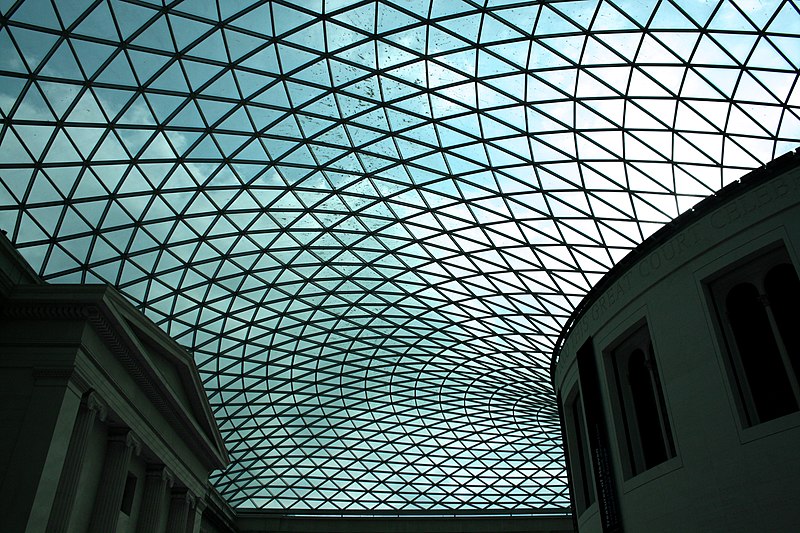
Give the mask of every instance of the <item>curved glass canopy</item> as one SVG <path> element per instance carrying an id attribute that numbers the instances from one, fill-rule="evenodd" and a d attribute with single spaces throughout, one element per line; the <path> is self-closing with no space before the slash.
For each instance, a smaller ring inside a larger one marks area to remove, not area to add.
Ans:
<path id="1" fill-rule="evenodd" d="M 567 509 L 566 479 L 548 362 L 559 329 L 588 288 L 635 245 L 704 196 L 797 145 L 800 135 L 800 16 L 796 1 L 643 0 L 527 1 L 418 0 L 298 1 L 0 0 L 0 224 L 35 268 L 52 282 L 111 282 L 194 354 L 233 462 L 213 482 L 233 506 L 301 510 L 496 512 Z"/>

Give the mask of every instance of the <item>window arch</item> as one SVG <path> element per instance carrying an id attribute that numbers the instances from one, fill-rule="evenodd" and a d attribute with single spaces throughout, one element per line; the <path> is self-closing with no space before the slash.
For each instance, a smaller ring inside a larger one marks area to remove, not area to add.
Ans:
<path id="1" fill-rule="evenodd" d="M 618 408 L 618 420 L 621 420 L 624 433 L 620 438 L 621 448 L 625 450 L 623 464 L 627 478 L 634 476 L 668 460 L 676 455 L 675 447 L 656 361 L 647 325 L 643 324 L 634 331 L 615 342 L 610 352 L 610 357 L 616 391 L 615 403 Z"/>
<path id="2" fill-rule="evenodd" d="M 718 277 L 710 285 L 714 305 L 727 347 L 727 364 L 732 375 L 739 405 L 745 425 L 750 426 L 769 421 L 798 411 L 800 407 L 800 311 L 800 280 L 785 248 L 781 247 L 751 258 Z"/>
<path id="3" fill-rule="evenodd" d="M 766 275 L 764 285 L 776 324 L 780 339 L 789 357 L 795 377 L 800 382 L 800 326 L 800 311 L 798 307 L 800 300 L 800 280 L 792 264 L 788 263 L 781 263 L 772 268 Z"/>

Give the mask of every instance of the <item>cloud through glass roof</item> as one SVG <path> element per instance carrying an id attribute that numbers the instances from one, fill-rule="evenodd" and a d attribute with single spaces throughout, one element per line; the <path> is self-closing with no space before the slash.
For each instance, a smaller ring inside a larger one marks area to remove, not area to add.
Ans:
<path id="1" fill-rule="evenodd" d="M 568 506 L 564 464 L 547 362 L 560 328 L 584 293 L 631 248 L 701 198 L 797 145 L 800 138 L 800 15 L 793 1 L 576 1 L 550 2 L 441 0 L 375 1 L 240 1 L 0 0 L 0 222 L 27 259 L 51 282 L 111 282 L 172 336 L 193 351 L 233 462 L 213 482 L 233 505 L 248 508 L 432 511 L 565 510 Z"/>

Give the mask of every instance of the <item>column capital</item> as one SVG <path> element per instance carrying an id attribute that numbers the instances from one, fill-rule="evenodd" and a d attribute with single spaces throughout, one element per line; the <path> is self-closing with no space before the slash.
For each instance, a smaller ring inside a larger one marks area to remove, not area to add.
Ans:
<path id="1" fill-rule="evenodd" d="M 99 421 L 103 422 L 106 418 L 108 409 L 106 404 L 96 391 L 89 391 L 84 397 L 83 401 L 86 408 L 89 412 L 96 414 Z"/>
<path id="2" fill-rule="evenodd" d="M 132 449 L 134 455 L 138 456 L 141 452 L 141 440 L 135 435 L 133 431 L 128 428 L 110 428 L 108 435 L 108 440 L 114 442 L 122 442 L 127 447 Z"/>
<path id="3" fill-rule="evenodd" d="M 171 470 L 162 464 L 150 463 L 146 467 L 146 477 L 151 478 L 158 478 L 165 482 L 170 489 L 174 484 L 174 475 Z"/>
<path id="4" fill-rule="evenodd" d="M 195 507 L 197 499 L 193 493 L 187 488 L 183 487 L 173 488 L 172 493 L 172 499 L 185 501 L 188 505 L 191 508 Z"/>

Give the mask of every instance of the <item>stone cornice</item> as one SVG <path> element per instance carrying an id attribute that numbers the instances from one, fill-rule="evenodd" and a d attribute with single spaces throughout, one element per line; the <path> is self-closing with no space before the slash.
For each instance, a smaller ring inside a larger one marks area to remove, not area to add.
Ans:
<path id="1" fill-rule="evenodd" d="M 104 286 L 64 286 L 18 286 L 5 301 L 0 301 L 0 318 L 15 320 L 59 320 L 85 321 L 90 325 L 105 345 L 169 424 L 185 441 L 197 444 L 195 448 L 210 469 L 223 468 L 228 458 L 212 417 L 205 425 L 212 425 L 210 436 L 191 417 L 200 415 L 196 411 L 190 414 L 187 410 L 193 406 L 185 406 L 165 384 L 163 378 L 146 356 L 137 349 L 130 330 L 124 326 L 116 311 L 120 305 L 130 305 L 112 288 Z M 127 319 L 134 317 L 143 321 L 148 320 L 132 308 L 124 311 Z M 197 403 L 207 403 L 202 389 L 193 388 L 192 393 L 204 396 Z M 184 365 L 181 372 L 192 372 L 190 365 Z M 74 376 L 79 373 L 70 370 L 64 377 Z M 210 416 L 210 412 L 202 410 L 202 416 Z M 152 339 L 156 343 L 163 339 Z"/>

